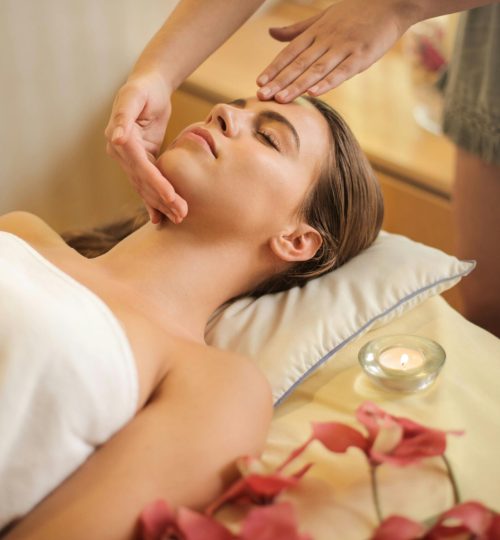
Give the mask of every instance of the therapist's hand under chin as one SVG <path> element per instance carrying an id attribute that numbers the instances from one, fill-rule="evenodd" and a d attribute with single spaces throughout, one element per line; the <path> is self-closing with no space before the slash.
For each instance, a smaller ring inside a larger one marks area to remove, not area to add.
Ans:
<path id="1" fill-rule="evenodd" d="M 365 70 L 382 56 L 417 19 L 418 14 L 402 7 L 403 3 L 397 0 L 341 0 L 313 17 L 290 26 L 270 29 L 270 35 L 278 41 L 291 41 L 258 77 L 257 84 L 261 86 L 256 95 L 261 99 L 273 99 L 282 103 L 288 102 L 305 92 L 316 97 L 338 86 L 344 81 Z"/>
<path id="2" fill-rule="evenodd" d="M 114 101 L 110 119 L 105 131 L 108 155 L 116 159 L 127 174 L 133 186 L 144 202 L 153 223 L 160 223 L 165 215 L 174 223 L 180 223 L 187 214 L 187 203 L 175 191 L 168 179 L 164 177 L 154 163 L 160 151 L 171 110 L 170 92 L 163 78 L 156 73 L 146 73 L 129 79 L 120 89 Z"/>

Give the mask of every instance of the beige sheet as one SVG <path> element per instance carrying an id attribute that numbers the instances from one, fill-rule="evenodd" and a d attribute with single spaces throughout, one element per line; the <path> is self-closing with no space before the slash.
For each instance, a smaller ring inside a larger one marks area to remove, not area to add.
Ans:
<path id="1" fill-rule="evenodd" d="M 466 433 L 462 437 L 449 435 L 447 454 L 455 473 L 463 500 L 478 499 L 500 512 L 500 340 L 469 322 L 447 304 L 442 297 L 436 296 L 387 325 L 369 332 L 345 348 L 301 385 L 275 412 L 263 459 L 270 466 L 278 465 L 289 452 L 308 438 L 311 421 L 340 421 L 363 429 L 355 420 L 354 411 L 365 400 L 372 400 L 391 414 L 405 416 L 437 429 L 463 429 Z M 376 523 L 366 459 L 357 449 L 351 449 L 345 454 L 335 455 L 325 450 L 318 442 L 314 442 L 303 455 L 286 470 L 294 471 L 302 464 L 312 461 L 317 463 L 307 474 L 298 487 L 281 496 L 281 500 L 293 500 L 297 507 L 301 531 L 310 532 L 315 540 L 356 540 L 368 538 Z M 419 334 L 438 341 L 448 353 L 446 363 L 435 385 L 421 393 L 409 394 L 388 393 L 372 384 L 363 373 L 357 359 L 358 350 L 368 341 L 379 336 L 399 333 Z M 378 473 L 383 516 L 398 513 L 416 519 L 425 519 L 453 505 L 452 491 L 441 458 L 431 458 L 421 465 L 401 468 L 383 464 Z M 235 523 L 239 517 L 236 508 L 225 508 L 217 515 L 227 524 Z"/>

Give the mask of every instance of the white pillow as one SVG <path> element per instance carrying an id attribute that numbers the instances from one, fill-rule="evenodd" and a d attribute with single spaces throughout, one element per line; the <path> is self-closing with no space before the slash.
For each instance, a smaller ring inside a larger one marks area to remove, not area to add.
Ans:
<path id="1" fill-rule="evenodd" d="M 257 299 L 244 298 L 215 313 L 207 325 L 206 336 L 207 343 L 223 349 L 229 349 L 255 359 L 271 385 L 275 405 L 282 401 L 301 381 L 348 343 L 370 329 L 384 324 L 414 307 L 426 299 L 454 286 L 460 279 L 474 269 L 476 261 L 462 261 L 441 251 L 411 240 L 405 237 L 381 231 L 373 244 L 341 267 L 306 284 L 303 288 L 295 287 L 287 291 L 263 296 Z"/>

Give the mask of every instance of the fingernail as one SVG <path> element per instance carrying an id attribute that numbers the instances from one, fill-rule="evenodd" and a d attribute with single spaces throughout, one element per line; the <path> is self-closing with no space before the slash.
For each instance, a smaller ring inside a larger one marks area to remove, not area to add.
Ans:
<path id="1" fill-rule="evenodd" d="M 309 88 L 308 92 L 311 93 L 317 93 L 319 89 L 319 85 L 315 85 L 310 88 Z"/>
<path id="2" fill-rule="evenodd" d="M 114 141 L 123 136 L 124 132 L 123 128 L 120 126 L 116 128 L 115 128 L 114 132 L 113 130 L 112 141 Z"/>
<path id="3" fill-rule="evenodd" d="M 270 95 L 271 91 L 272 90 L 268 87 L 264 87 L 259 90 L 259 94 L 263 97 L 266 97 Z"/>
<path id="4" fill-rule="evenodd" d="M 261 85 L 265 85 L 268 81 L 269 79 L 268 75 L 264 74 L 258 78 L 257 83 Z"/>
<path id="5" fill-rule="evenodd" d="M 288 94 L 288 90 L 284 90 L 280 92 L 275 96 L 280 99 L 284 99 L 286 98 Z"/>

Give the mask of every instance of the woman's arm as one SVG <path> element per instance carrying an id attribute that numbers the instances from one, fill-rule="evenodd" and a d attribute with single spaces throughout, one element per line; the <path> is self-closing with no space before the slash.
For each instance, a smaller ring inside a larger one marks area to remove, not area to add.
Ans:
<path id="1" fill-rule="evenodd" d="M 54 245 L 64 243 L 60 235 L 43 220 L 34 214 L 23 211 L 13 211 L 0 216 L 0 231 L 9 232 L 24 239 L 28 242 L 38 245 Z"/>
<path id="2" fill-rule="evenodd" d="M 168 179 L 164 178 L 153 163 L 160 150 L 171 111 L 170 96 L 190 73 L 194 70 L 257 10 L 264 0 L 181 0 L 167 20 L 147 45 L 137 61 L 127 81 L 116 96 L 105 133 L 108 140 L 107 153 L 117 160 L 127 174 L 136 190 L 143 199 L 153 223 L 161 222 L 162 214 L 178 224 L 188 213 L 187 204 L 174 190 Z"/>
<path id="3" fill-rule="evenodd" d="M 181 0 L 167 20 L 161 28 L 150 41 L 140 56 L 132 72 L 131 77 L 153 70 L 159 71 L 168 83 L 171 91 L 175 90 L 203 61 L 223 43 L 254 13 L 265 0 L 247 0 L 235 2 L 229 2 L 225 0 Z"/>
<path id="4" fill-rule="evenodd" d="M 62 538 L 73 540 L 130 540 L 136 537 L 137 518 L 144 507 L 157 498 L 163 498 L 174 506 L 182 505 L 200 509 L 207 505 L 235 475 L 234 459 L 243 454 L 258 454 L 263 446 L 272 413 L 272 405 L 268 383 L 252 363 L 243 358 L 212 351 L 207 347 L 208 354 L 202 356 L 186 355 L 168 375 L 154 399 L 126 426 L 93 454 L 81 467 L 16 526 L 4 540 L 52 540 Z"/>
<path id="5" fill-rule="evenodd" d="M 285 104 L 306 91 L 313 95 L 318 96 L 338 86 L 348 79 L 365 70 L 385 54 L 410 26 L 427 18 L 482 6 L 494 2 L 489 0 L 342 0 L 334 3 L 322 12 L 308 19 L 286 27 L 269 29 L 271 34 L 277 40 L 290 42 L 258 77 L 258 84 L 262 86 L 257 95 L 263 99 L 274 99 Z"/>

